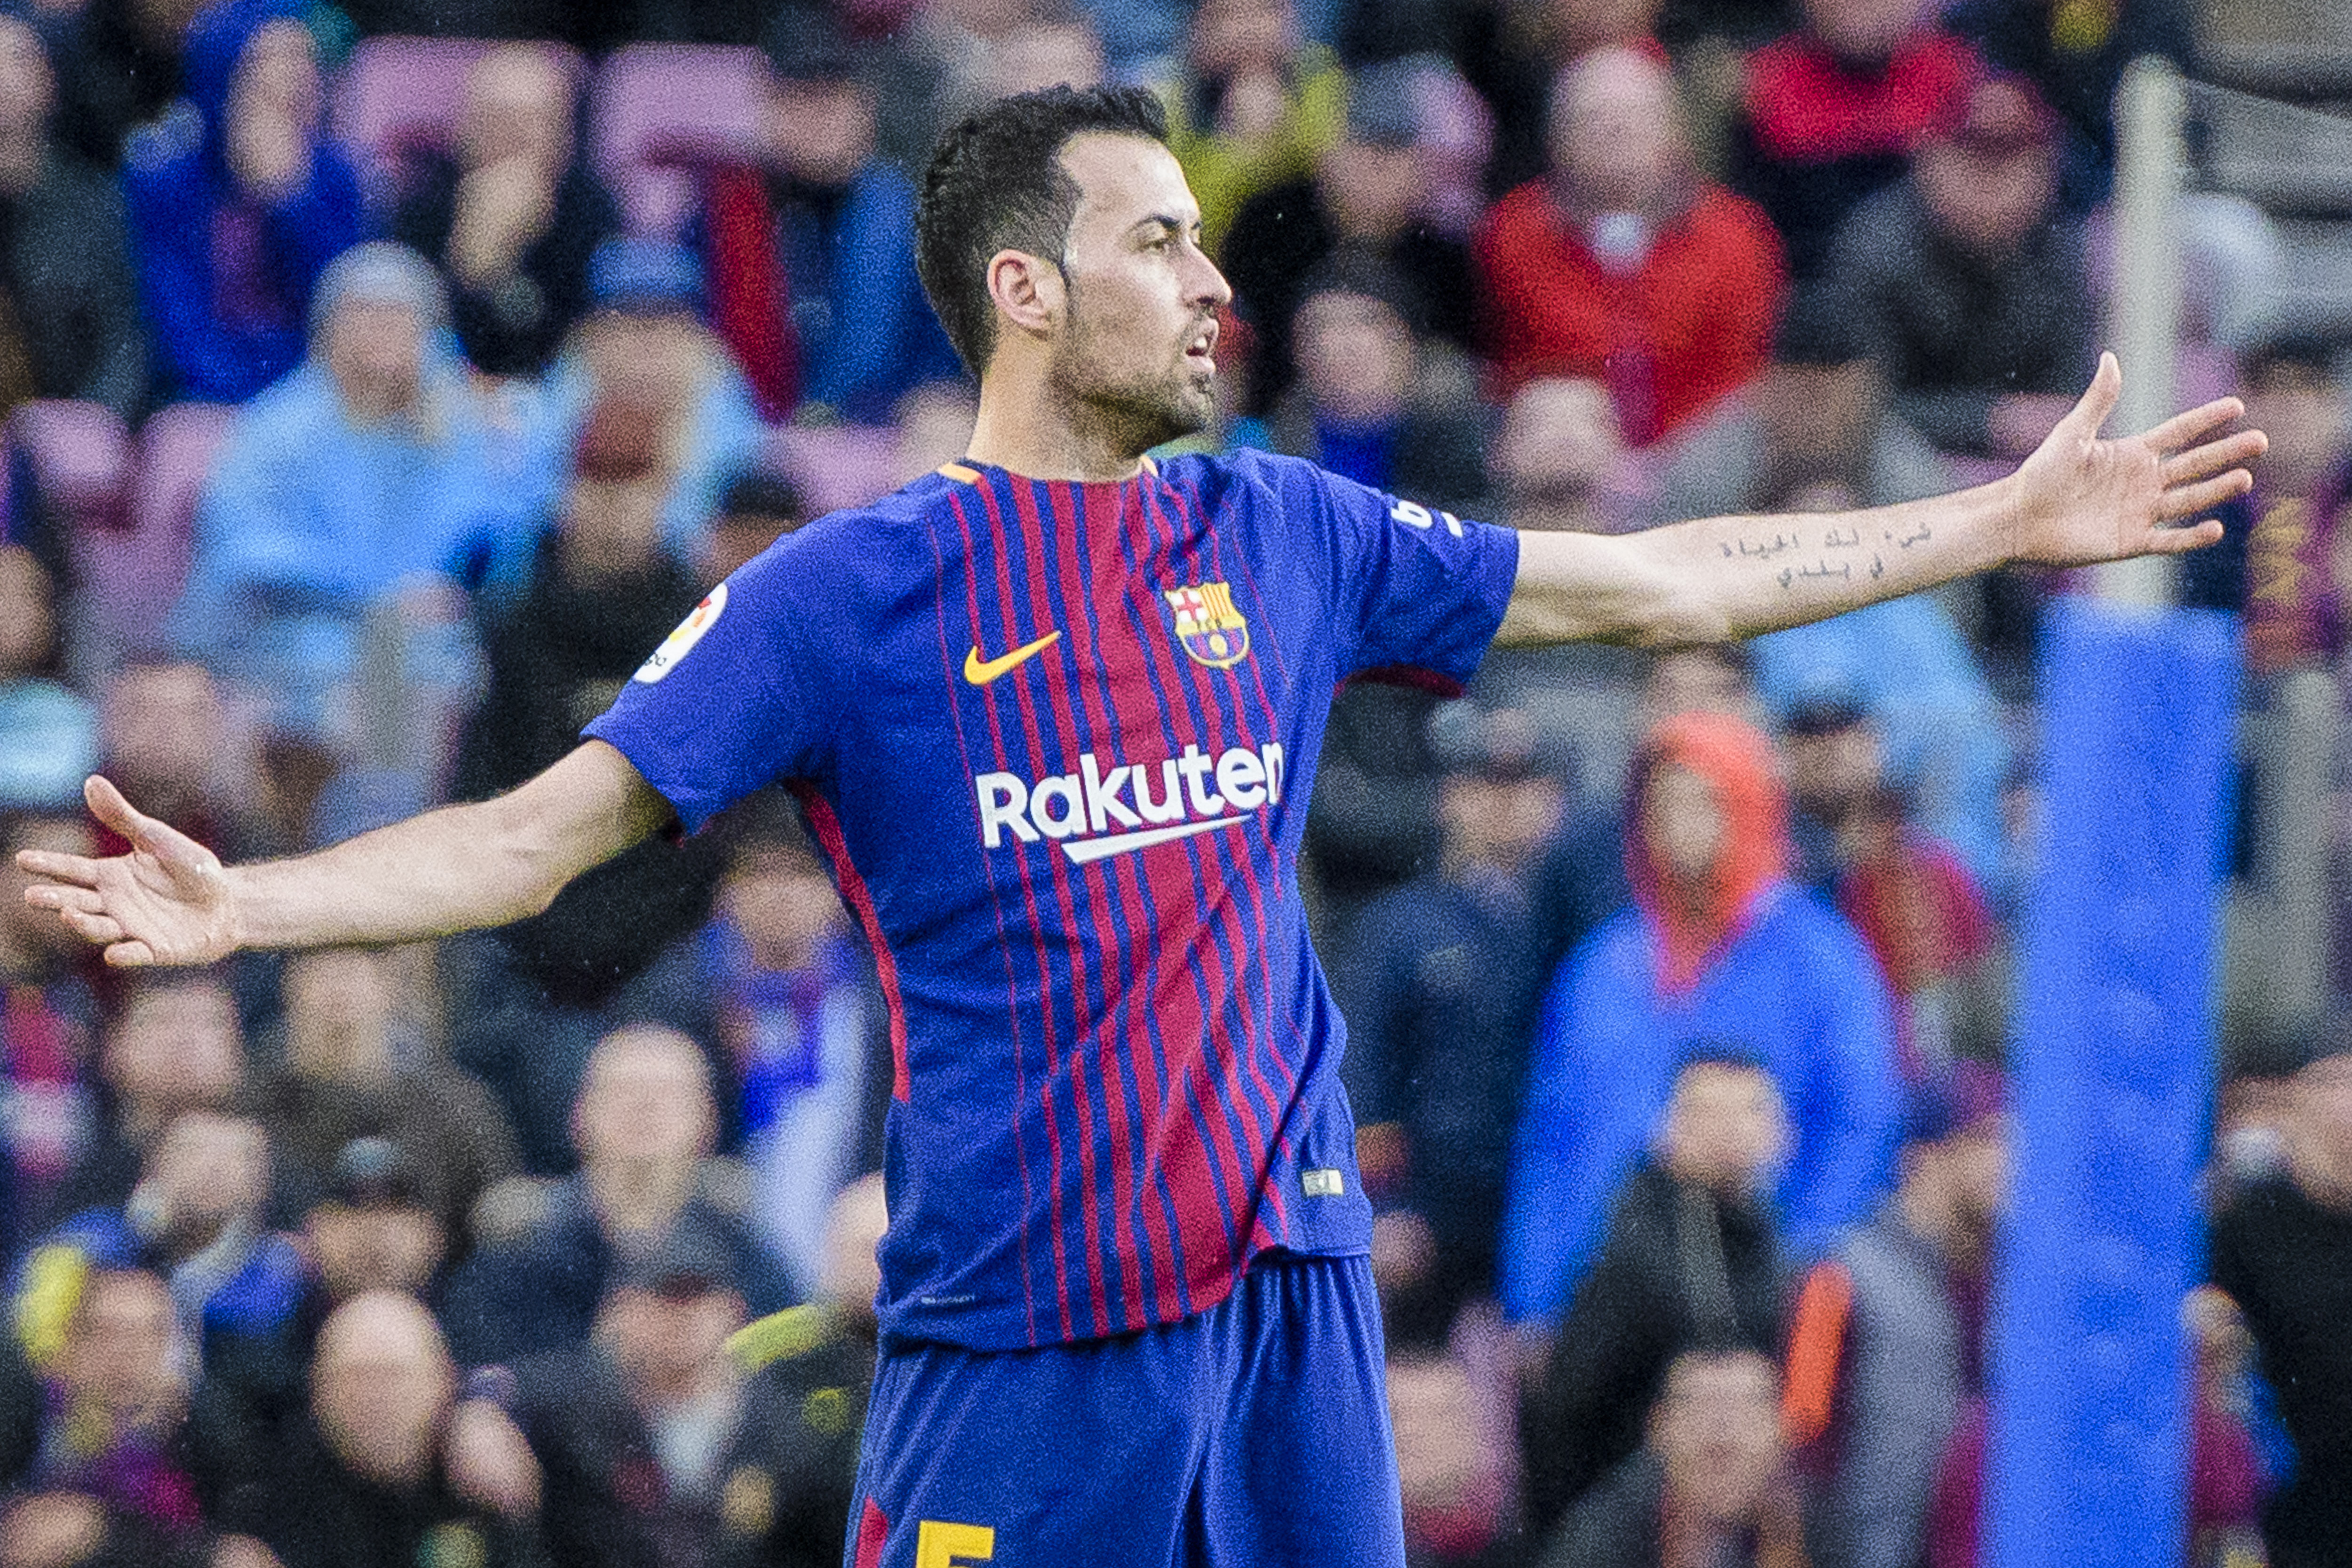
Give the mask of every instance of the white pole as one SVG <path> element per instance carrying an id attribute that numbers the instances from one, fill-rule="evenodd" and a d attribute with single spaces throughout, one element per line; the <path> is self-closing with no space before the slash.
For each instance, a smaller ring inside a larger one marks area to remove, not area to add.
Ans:
<path id="1" fill-rule="evenodd" d="M 2150 428 L 2170 414 L 2176 395 L 2175 357 L 2182 310 L 2179 197 L 2185 172 L 2185 89 L 2177 70 L 2160 57 L 2137 58 L 2126 72 L 2116 100 L 2117 164 L 2112 208 L 2115 249 L 2109 330 L 2125 376 L 2121 398 L 2109 426 L 2112 433 L 2130 435 Z M 2163 606 L 2174 601 L 2175 568 L 2169 560 L 2153 558 L 2100 566 L 2095 582 L 2100 596 L 2120 603 Z"/>

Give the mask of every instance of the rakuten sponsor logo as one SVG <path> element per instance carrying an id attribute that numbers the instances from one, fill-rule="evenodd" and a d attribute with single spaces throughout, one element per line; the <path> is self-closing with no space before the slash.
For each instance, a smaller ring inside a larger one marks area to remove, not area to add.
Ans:
<path id="1" fill-rule="evenodd" d="M 1234 746 L 1213 757 L 1189 743 L 1179 756 L 1158 763 L 1116 764 L 1106 770 L 1093 752 L 1081 754 L 1077 772 L 1029 782 L 1005 771 L 983 773 L 974 779 L 984 847 L 995 850 L 1010 839 L 1023 844 L 1055 840 L 1070 861 L 1082 864 L 1239 823 L 1251 812 L 1282 799 L 1286 753 L 1278 742 L 1256 747 Z"/>

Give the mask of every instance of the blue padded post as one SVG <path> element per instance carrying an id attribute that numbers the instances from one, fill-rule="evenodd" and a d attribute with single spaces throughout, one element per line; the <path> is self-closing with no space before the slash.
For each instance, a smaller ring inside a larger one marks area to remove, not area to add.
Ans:
<path id="1" fill-rule="evenodd" d="M 2221 866 L 2238 693 L 2235 638 L 2226 619 L 2206 612 L 2134 612 L 2069 600 L 2053 606 L 2043 664 L 2043 816 L 2040 866 L 2027 910 L 2012 1070 L 2017 1128 L 2011 1205 L 1996 1268 L 1988 1380 L 1991 1404 L 1981 1538 L 1986 1568 L 2144 1568 L 2179 1563 L 2186 1537 L 2189 1375 L 2179 1307 L 2200 1272 L 2201 1222 L 2196 1188 L 2212 1091 Z"/>

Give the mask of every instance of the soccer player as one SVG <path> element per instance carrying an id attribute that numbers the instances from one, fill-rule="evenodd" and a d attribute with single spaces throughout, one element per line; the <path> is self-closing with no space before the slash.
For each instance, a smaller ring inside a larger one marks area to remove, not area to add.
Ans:
<path id="1" fill-rule="evenodd" d="M 1514 535 L 1254 452 L 1152 463 L 1148 450 L 1209 422 L 1222 277 L 1201 247 L 1199 214 L 1147 93 L 1057 89 L 997 102 L 948 132 L 925 179 L 918 239 L 924 284 L 982 392 L 969 456 L 864 510 L 814 521 L 738 570 L 655 652 L 576 751 L 504 797 L 440 809 L 300 858 L 227 868 L 93 778 L 89 807 L 136 847 L 113 859 L 32 852 L 27 895 L 122 965 L 207 963 L 235 950 L 414 941 L 530 915 L 579 872 L 673 825 L 691 833 L 730 802 L 776 780 L 790 783 L 875 953 L 895 1047 L 877 1371 L 848 1556 L 855 1568 L 1393 1567 L 1403 1556 L 1363 1197 L 1338 1069 L 1345 1033 L 1309 948 L 1295 868 L 1320 737 L 1336 684 L 1374 671 L 1457 688 L 1491 642 L 1608 638 L 1655 647 L 1741 637 L 1832 614 L 2014 559 L 2066 564 L 2198 547 L 2220 533 L 2194 518 L 2248 488 L 2259 433 L 2219 434 L 2242 410 L 2223 400 L 2128 440 L 2097 438 L 2120 378 L 2107 360 L 2081 404 L 2016 475 L 1948 498 L 1851 514 L 1713 520 L 1630 536 Z"/>

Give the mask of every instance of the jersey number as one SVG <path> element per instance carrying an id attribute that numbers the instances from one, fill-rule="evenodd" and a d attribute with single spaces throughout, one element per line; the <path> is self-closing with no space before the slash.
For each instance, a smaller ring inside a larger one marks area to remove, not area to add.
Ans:
<path id="1" fill-rule="evenodd" d="M 1449 511 L 1432 512 L 1430 509 L 1410 500 L 1399 500 L 1391 507 L 1391 519 L 1415 528 L 1424 530 L 1431 529 L 1441 518 L 1451 535 L 1456 538 L 1465 537 L 1460 519 Z"/>

